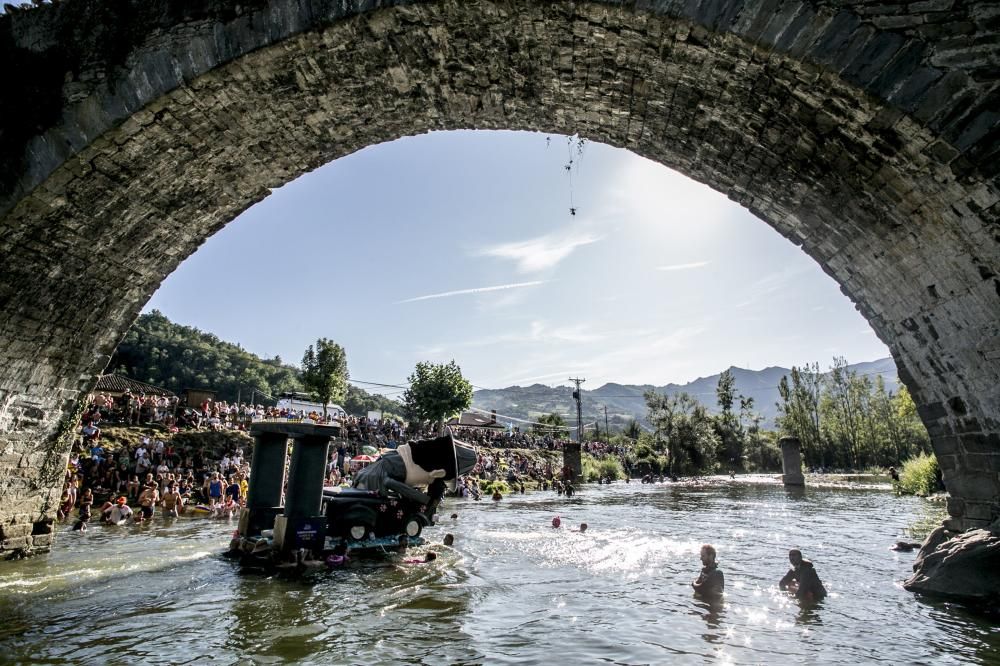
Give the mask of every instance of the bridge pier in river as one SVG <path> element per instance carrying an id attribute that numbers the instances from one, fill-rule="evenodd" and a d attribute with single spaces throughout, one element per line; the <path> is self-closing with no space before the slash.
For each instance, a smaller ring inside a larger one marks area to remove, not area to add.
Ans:
<path id="1" fill-rule="evenodd" d="M 582 478 L 582 461 L 581 444 L 578 442 L 566 442 L 563 448 L 563 479 L 569 481 L 576 481 Z"/>
<path id="2" fill-rule="evenodd" d="M 784 437 L 779 440 L 782 454 L 782 466 L 783 470 L 782 481 L 785 486 L 804 486 L 805 482 L 802 470 L 801 444 L 799 439 L 794 437 Z"/>

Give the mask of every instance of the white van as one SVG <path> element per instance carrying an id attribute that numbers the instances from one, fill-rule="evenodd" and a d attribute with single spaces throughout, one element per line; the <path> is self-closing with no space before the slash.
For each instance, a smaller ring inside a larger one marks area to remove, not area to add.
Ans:
<path id="1" fill-rule="evenodd" d="M 321 415 L 323 414 L 323 404 L 312 400 L 310 394 L 302 393 L 284 393 L 279 396 L 276 406 L 279 409 L 285 409 L 308 414 L 314 411 Z M 334 418 L 343 418 L 347 416 L 346 411 L 339 405 L 332 403 L 327 403 L 327 415 Z"/>

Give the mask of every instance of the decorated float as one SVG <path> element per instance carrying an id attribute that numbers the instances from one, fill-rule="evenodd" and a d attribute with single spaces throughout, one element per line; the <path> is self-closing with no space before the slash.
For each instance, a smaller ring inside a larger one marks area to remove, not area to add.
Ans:
<path id="1" fill-rule="evenodd" d="M 357 472 L 352 488 L 324 488 L 323 484 L 331 439 L 339 434 L 339 425 L 261 421 L 250 427 L 255 440 L 250 489 L 229 554 L 246 566 L 267 568 L 292 562 L 315 561 L 348 551 L 397 549 L 403 536 L 409 545 L 421 545 L 423 529 L 433 525 L 435 512 L 445 492 L 461 476 L 470 472 L 478 461 L 474 448 L 455 439 L 450 430 L 438 437 L 410 442 L 371 460 Z M 284 465 L 289 438 L 294 442 L 286 484 Z"/>

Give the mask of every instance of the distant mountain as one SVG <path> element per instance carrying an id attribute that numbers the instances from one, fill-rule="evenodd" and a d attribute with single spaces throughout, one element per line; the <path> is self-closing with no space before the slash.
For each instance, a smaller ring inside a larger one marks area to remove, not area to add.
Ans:
<path id="1" fill-rule="evenodd" d="M 598 421 L 603 429 L 605 405 L 607 409 L 608 420 L 613 429 L 620 428 L 634 418 L 647 427 L 646 406 L 642 394 L 651 389 L 663 394 L 669 395 L 685 392 L 700 401 L 712 412 L 718 411 L 715 391 L 722 372 L 681 385 L 672 383 L 662 386 L 609 383 L 591 391 L 582 390 L 584 422 Z M 575 421 L 576 414 L 571 387 L 551 387 L 539 384 L 524 387 L 516 386 L 494 390 L 479 390 L 474 393 L 473 406 L 480 409 L 497 411 L 499 421 L 519 424 L 503 416 L 529 420 L 554 412 L 562 415 L 570 422 Z M 773 426 L 777 413 L 776 404 L 779 400 L 778 387 L 781 378 L 792 373 L 790 368 L 771 367 L 760 370 L 749 370 L 735 367 L 730 368 L 734 376 L 736 393 L 753 398 L 755 411 L 763 415 L 768 428 Z M 897 392 L 900 386 L 895 365 L 890 357 L 874 361 L 855 364 L 847 367 L 861 375 L 882 376 L 888 391 Z"/>

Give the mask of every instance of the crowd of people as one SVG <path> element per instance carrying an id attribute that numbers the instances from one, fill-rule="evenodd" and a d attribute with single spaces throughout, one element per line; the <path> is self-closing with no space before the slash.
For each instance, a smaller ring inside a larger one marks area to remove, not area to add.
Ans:
<path id="1" fill-rule="evenodd" d="M 180 516 L 189 506 L 215 515 L 234 514 L 245 499 L 248 489 L 249 461 L 241 446 L 233 445 L 221 451 L 208 451 L 203 447 L 174 446 L 172 438 L 144 435 L 135 446 L 124 442 L 114 448 L 106 448 L 101 438 L 101 427 L 106 419 L 130 423 L 137 412 L 139 421 L 165 424 L 171 417 L 159 411 L 172 409 L 168 400 L 162 397 L 151 400 L 126 393 L 122 401 L 112 401 L 107 394 L 94 395 L 84 413 L 78 439 L 69 457 L 57 518 L 61 520 L 71 519 L 74 509 L 79 513 L 73 528 L 84 531 L 91 519 L 94 505 L 99 503 L 102 522 L 120 524 L 128 520 L 147 522 L 161 509 L 167 515 Z"/>
<path id="2" fill-rule="evenodd" d="M 78 509 L 77 528 L 85 529 L 95 503 L 104 522 L 147 521 L 160 509 L 167 515 L 181 515 L 189 507 L 207 508 L 214 515 L 235 512 L 246 497 L 249 480 L 249 463 L 242 449 L 223 450 L 214 458 L 202 448 L 175 447 L 168 436 L 181 430 L 246 430 L 255 419 L 302 418 L 319 422 L 333 417 L 253 404 L 206 400 L 193 407 L 180 405 L 176 396 L 134 394 L 127 390 L 116 398 L 107 393 L 93 393 L 81 420 L 79 442 L 68 465 L 59 515 L 63 520 Z M 540 488 L 571 492 L 564 483 L 565 470 L 551 461 L 527 454 L 531 450 L 560 451 L 567 440 L 555 435 L 497 428 L 452 427 L 456 438 L 480 448 L 479 462 L 471 473 L 458 480 L 454 495 L 480 499 L 483 485 L 501 480 L 516 492 L 524 492 L 526 481 Z M 327 484 L 349 484 L 359 465 L 355 460 L 360 453 L 395 448 L 406 441 L 434 436 L 430 430 L 414 430 L 398 420 L 347 416 L 339 419 L 344 431 L 329 462 Z M 167 433 L 163 438 L 145 436 L 137 446 L 122 445 L 111 451 L 103 446 L 100 430 L 107 424 L 159 426 Z M 600 441 L 584 443 L 583 451 L 600 458 L 611 455 L 625 459 L 626 448 Z"/>
<path id="3" fill-rule="evenodd" d="M 188 429 L 233 430 L 247 430 L 254 420 L 270 418 L 285 418 L 308 419 L 317 422 L 329 422 L 336 418 L 331 412 L 325 415 L 317 411 L 306 411 L 242 402 L 230 402 L 205 398 L 197 405 L 183 405 L 177 396 L 171 396 L 126 392 L 116 397 L 107 392 L 99 392 L 92 395 L 82 418 L 84 424 L 100 422 L 125 426 L 160 425 L 172 431 Z"/>

